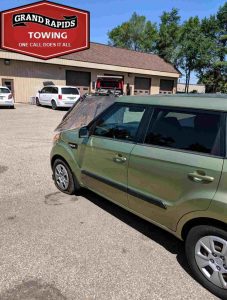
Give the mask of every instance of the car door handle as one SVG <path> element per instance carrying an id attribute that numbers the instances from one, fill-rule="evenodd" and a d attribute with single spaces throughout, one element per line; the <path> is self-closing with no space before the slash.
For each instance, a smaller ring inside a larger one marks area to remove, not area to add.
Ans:
<path id="1" fill-rule="evenodd" d="M 190 173 L 189 172 L 188 177 L 195 182 L 200 183 L 209 183 L 214 181 L 214 177 L 208 176 L 204 174 L 201 174 L 196 171 L 192 173 Z"/>
<path id="2" fill-rule="evenodd" d="M 117 163 L 122 163 L 127 161 L 127 158 L 125 157 L 121 154 L 118 154 L 114 156 L 113 161 Z"/>

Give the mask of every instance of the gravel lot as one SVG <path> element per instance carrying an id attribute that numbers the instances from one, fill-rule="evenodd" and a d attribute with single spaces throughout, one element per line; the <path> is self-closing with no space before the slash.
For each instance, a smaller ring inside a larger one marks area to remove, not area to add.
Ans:
<path id="1" fill-rule="evenodd" d="M 118 300 L 153 299 L 216 299 L 212 295 L 197 283 L 190 275 L 184 256 L 184 245 L 171 235 L 90 192 L 84 192 L 79 196 L 68 196 L 58 192 L 52 181 L 49 160 L 53 131 L 66 111 L 53 111 L 48 108 L 17 104 L 15 110 L 0 109 L 0 266 L 0 299 L 25 300 L 69 300 L 114 299 Z"/>

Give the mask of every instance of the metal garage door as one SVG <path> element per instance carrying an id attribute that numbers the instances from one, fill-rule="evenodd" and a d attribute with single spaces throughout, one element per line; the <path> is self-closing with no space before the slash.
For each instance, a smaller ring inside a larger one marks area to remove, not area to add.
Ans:
<path id="1" fill-rule="evenodd" d="M 77 86 L 80 91 L 81 95 L 85 94 L 90 92 L 90 87 L 91 73 L 89 72 L 76 71 L 66 70 L 66 84 L 70 86 Z"/>
<path id="2" fill-rule="evenodd" d="M 173 93 L 174 81 L 175 80 L 167 80 L 161 79 L 160 82 L 160 89 L 159 93 L 162 94 L 171 94 Z"/>
<path id="3" fill-rule="evenodd" d="M 151 79 L 149 78 L 139 77 L 135 77 L 135 92 L 134 90 L 135 95 L 149 95 L 150 93 Z"/>

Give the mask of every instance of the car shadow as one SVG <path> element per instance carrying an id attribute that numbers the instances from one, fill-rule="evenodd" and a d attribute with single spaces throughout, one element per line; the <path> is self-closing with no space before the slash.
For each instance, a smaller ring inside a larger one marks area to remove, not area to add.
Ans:
<path id="1" fill-rule="evenodd" d="M 59 107 L 55 110 L 58 111 L 67 111 L 71 108 L 69 107 Z M 41 105 L 38 107 L 48 108 L 46 109 L 53 110 L 51 106 Z"/>
<path id="2" fill-rule="evenodd" d="M 15 109 L 15 107 L 13 108 L 14 107 L 4 106 L 0 106 L 0 110 L 4 110 Z"/>
<path id="3" fill-rule="evenodd" d="M 92 192 L 83 188 L 80 192 L 80 196 L 84 197 L 91 202 L 112 215 L 117 218 L 121 221 L 130 226 L 145 236 L 159 244 L 172 254 L 176 254 L 177 261 L 186 272 L 191 276 L 192 276 L 191 272 L 186 259 L 184 248 L 184 242 L 178 239 L 174 236 L 166 231 L 139 217 L 130 212 Z"/>

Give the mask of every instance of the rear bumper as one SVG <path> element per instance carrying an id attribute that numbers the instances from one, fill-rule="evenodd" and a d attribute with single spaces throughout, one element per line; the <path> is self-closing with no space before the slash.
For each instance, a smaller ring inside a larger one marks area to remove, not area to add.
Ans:
<path id="1" fill-rule="evenodd" d="M 2 100 L 4 101 L 0 101 L 0 107 L 10 106 L 14 106 L 14 101 L 12 100 Z"/>
<path id="2" fill-rule="evenodd" d="M 64 101 L 59 101 L 58 99 L 57 103 L 57 107 L 64 107 L 69 108 L 73 106 L 75 102 L 79 101 L 78 100 L 70 102 Z"/>

